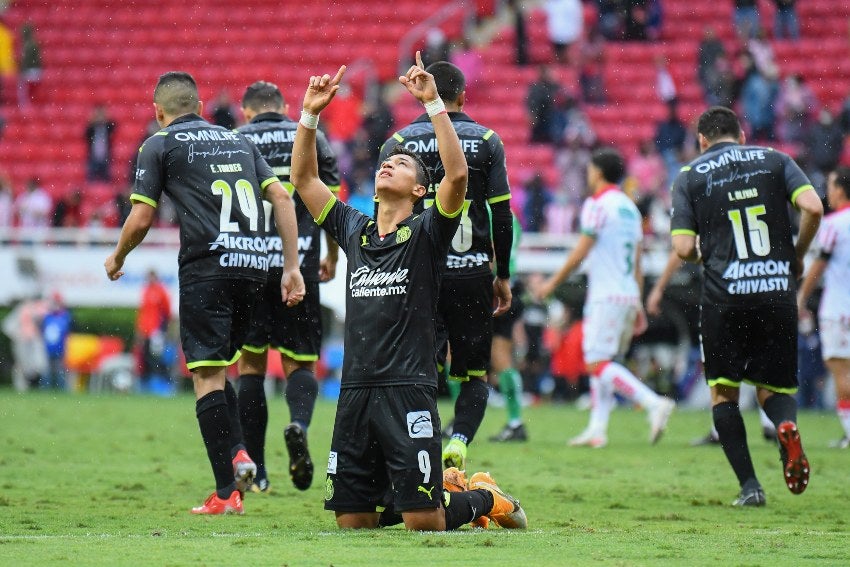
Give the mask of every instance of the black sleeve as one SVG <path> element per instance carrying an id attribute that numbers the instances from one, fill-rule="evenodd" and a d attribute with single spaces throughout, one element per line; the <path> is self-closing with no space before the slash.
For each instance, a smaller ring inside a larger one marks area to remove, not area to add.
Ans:
<path id="1" fill-rule="evenodd" d="M 508 279 L 510 276 L 510 258 L 513 241 L 512 213 L 510 208 L 509 201 L 500 201 L 490 205 L 491 212 L 492 234 L 497 275 L 500 279 Z"/>

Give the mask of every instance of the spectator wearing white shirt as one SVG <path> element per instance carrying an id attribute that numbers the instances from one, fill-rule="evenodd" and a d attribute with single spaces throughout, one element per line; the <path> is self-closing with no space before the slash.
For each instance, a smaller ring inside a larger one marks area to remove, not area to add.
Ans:
<path id="1" fill-rule="evenodd" d="M 557 62 L 569 65 L 570 61 L 569 49 L 582 37 L 583 27 L 583 9 L 580 0 L 547 0 L 543 8 L 547 16 L 547 30 Z"/>
<path id="2" fill-rule="evenodd" d="M 51 213 L 53 207 L 52 200 L 45 190 L 41 188 L 36 178 L 31 178 L 28 183 L 26 192 L 19 196 L 15 202 L 15 209 L 17 214 L 20 228 L 43 228 L 49 226 Z"/>

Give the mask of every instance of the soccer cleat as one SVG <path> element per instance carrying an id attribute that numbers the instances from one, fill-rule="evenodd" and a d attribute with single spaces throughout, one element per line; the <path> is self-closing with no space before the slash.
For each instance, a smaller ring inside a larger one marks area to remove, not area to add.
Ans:
<path id="1" fill-rule="evenodd" d="M 290 476 L 294 486 L 298 489 L 303 491 L 308 489 L 312 482 L 314 469 L 307 446 L 306 433 L 297 423 L 291 423 L 284 430 L 284 437 L 290 460 L 289 468 Z"/>
<path id="2" fill-rule="evenodd" d="M 447 468 L 454 467 L 461 470 L 465 469 L 467 450 L 467 444 L 460 440 L 452 437 L 443 452 L 442 456 L 444 467 Z"/>
<path id="3" fill-rule="evenodd" d="M 257 471 L 256 465 L 245 450 L 239 450 L 232 460 L 235 481 L 239 492 L 243 494 L 250 489 Z"/>
<path id="4" fill-rule="evenodd" d="M 469 480 L 469 490 L 484 489 L 492 494 L 494 502 L 493 506 L 487 517 L 501 527 L 507 529 L 524 529 L 528 528 L 527 517 L 518 500 L 512 496 L 502 491 L 488 472 L 476 472 Z"/>
<path id="5" fill-rule="evenodd" d="M 677 404 L 672 399 L 665 397 L 661 397 L 654 407 L 649 410 L 650 430 L 650 434 L 649 439 L 651 444 L 656 444 L 662 436 L 666 428 L 669 418 Z"/>
<path id="6" fill-rule="evenodd" d="M 265 478 L 255 479 L 250 488 L 250 492 L 258 494 L 267 494 L 271 492 L 270 487 L 269 481 Z"/>
<path id="7" fill-rule="evenodd" d="M 830 448 L 841 449 L 845 449 L 850 448 L 850 438 L 846 437 L 841 438 L 841 439 L 830 442 L 829 445 Z"/>
<path id="8" fill-rule="evenodd" d="M 446 492 L 463 492 L 468 490 L 468 483 L 464 471 L 459 470 L 455 467 L 451 467 L 443 470 L 443 487 Z M 481 516 L 469 524 L 483 529 L 488 529 L 490 519 L 486 516 Z"/>
<path id="9" fill-rule="evenodd" d="M 808 484 L 810 470 L 808 461 L 803 450 L 800 436 L 796 424 L 790 421 L 783 421 L 777 429 L 777 437 L 779 441 L 785 481 L 790 491 L 795 494 L 804 492 Z"/>
<path id="10" fill-rule="evenodd" d="M 524 442 L 528 440 L 528 435 L 523 423 L 513 427 L 509 425 L 507 425 L 497 434 L 489 438 L 489 441 L 494 442 Z"/>
<path id="11" fill-rule="evenodd" d="M 227 500 L 220 498 L 215 491 L 208 497 L 202 506 L 191 508 L 191 514 L 203 515 L 244 514 L 242 499 L 239 490 L 234 490 Z"/>
<path id="12" fill-rule="evenodd" d="M 759 486 L 743 489 L 742 489 L 737 499 L 732 504 L 732 506 L 745 507 L 760 507 L 766 505 L 766 498 L 762 488 Z"/>
<path id="13" fill-rule="evenodd" d="M 577 447 L 585 446 L 595 448 L 602 448 L 606 446 L 608 442 L 607 436 L 603 433 L 598 433 L 587 428 L 585 431 L 568 441 L 568 446 Z"/>

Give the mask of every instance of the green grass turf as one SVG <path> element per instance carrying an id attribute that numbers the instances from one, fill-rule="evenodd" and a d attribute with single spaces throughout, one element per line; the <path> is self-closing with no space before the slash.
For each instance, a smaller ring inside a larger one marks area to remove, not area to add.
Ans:
<path id="1" fill-rule="evenodd" d="M 827 443 L 840 429 L 832 413 L 802 413 L 799 424 L 813 469 L 811 485 L 804 495 L 791 495 L 782 482 L 777 449 L 761 439 L 756 413 L 746 414 L 755 466 L 767 494 L 767 508 L 738 510 L 729 506 L 738 491 L 734 477 L 718 446 L 691 448 L 688 441 L 707 432 L 710 414 L 700 411 L 674 413 L 669 430 L 658 446 L 648 446 L 645 413 L 621 408 L 612 415 L 609 447 L 598 450 L 566 447 L 565 440 L 583 429 L 588 415 L 566 406 L 529 407 L 526 416 L 531 438 L 529 443 L 500 445 L 485 441 L 503 424 L 504 410 L 490 407 L 478 440 L 470 448 L 469 471 L 488 469 L 503 487 L 519 497 L 528 513 L 529 531 L 463 529 L 450 533 L 408 533 L 398 527 L 374 531 L 340 532 L 330 512 L 323 511 L 324 464 L 328 450 L 334 403 L 320 401 L 309 437 L 318 475 L 308 492 L 296 492 L 285 475 L 286 459 L 281 432 L 288 414 L 283 399 L 272 401 L 267 455 L 273 492 L 268 495 L 246 495 L 245 516 L 195 517 L 187 512 L 211 492 L 213 481 L 194 415 L 194 400 L 187 394 L 172 398 L 11 393 L 0 390 L 0 565 L 409 565 L 537 566 L 542 565 L 844 565 L 849 564 L 847 486 L 850 452 L 826 449 Z"/>

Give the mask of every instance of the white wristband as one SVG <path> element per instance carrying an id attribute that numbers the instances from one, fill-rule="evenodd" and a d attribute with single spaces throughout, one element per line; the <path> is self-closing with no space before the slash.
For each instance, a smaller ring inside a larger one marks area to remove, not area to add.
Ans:
<path id="1" fill-rule="evenodd" d="M 434 100 L 426 102 L 424 104 L 425 109 L 429 117 L 432 117 L 439 114 L 446 112 L 445 104 L 440 97 L 439 97 Z"/>
<path id="2" fill-rule="evenodd" d="M 299 120 L 300 124 L 306 128 L 315 130 L 317 128 L 319 120 L 319 116 L 311 114 L 305 110 L 302 110 L 300 121 Z"/>

